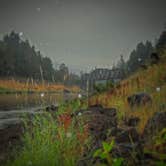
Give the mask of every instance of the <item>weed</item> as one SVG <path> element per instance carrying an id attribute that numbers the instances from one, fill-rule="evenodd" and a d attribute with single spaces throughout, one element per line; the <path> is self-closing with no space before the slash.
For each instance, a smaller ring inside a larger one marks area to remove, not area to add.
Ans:
<path id="1" fill-rule="evenodd" d="M 102 148 L 95 151 L 94 155 L 92 156 L 94 157 L 98 157 L 103 160 L 103 158 L 104 160 L 105 158 L 108 163 L 108 165 L 115 166 L 121 166 L 123 162 L 124 159 L 122 158 L 113 158 L 110 153 L 111 153 L 111 152 L 113 148 L 115 143 L 113 139 L 111 142 L 112 143 L 108 143 L 104 142 L 102 144 Z"/>

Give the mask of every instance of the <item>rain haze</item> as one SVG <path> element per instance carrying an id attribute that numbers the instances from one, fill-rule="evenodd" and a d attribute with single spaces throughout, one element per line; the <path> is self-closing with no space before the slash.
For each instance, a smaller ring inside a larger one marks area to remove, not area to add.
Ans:
<path id="1" fill-rule="evenodd" d="M 0 18 L 1 22 L 0 31 L 0 37 L 2 38 L 4 34 L 8 33 L 12 30 L 19 32 L 23 39 L 28 39 L 36 48 L 40 50 L 43 55 L 51 58 L 56 66 L 57 65 L 63 62 L 73 71 L 78 72 L 82 70 L 86 71 L 94 67 L 111 67 L 118 59 L 122 53 L 126 60 L 130 53 L 136 46 L 139 42 L 149 40 L 154 42 L 164 28 L 164 24 L 166 23 L 166 0 L 11 0 L 0 0 Z"/>

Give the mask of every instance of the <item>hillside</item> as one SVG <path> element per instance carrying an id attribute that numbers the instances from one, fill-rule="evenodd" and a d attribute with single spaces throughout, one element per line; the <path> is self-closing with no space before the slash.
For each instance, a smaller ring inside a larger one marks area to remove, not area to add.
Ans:
<path id="1" fill-rule="evenodd" d="M 124 80 L 111 91 L 99 95 L 93 96 L 90 100 L 90 105 L 99 104 L 103 105 L 103 106 L 108 108 L 113 107 L 118 108 L 120 117 L 127 116 L 136 116 L 140 118 L 141 122 L 137 129 L 141 132 L 142 132 L 147 121 L 155 112 L 160 111 L 164 105 L 166 110 L 166 56 L 166 52 L 161 58 L 161 60 L 159 64 L 153 65 L 148 67 L 148 69 L 141 69 L 136 73 L 128 78 L 128 79 Z M 131 95 L 140 92 L 145 92 L 149 94 L 152 98 L 153 102 L 152 101 L 152 105 L 148 105 L 140 107 L 136 107 L 132 108 L 129 105 L 127 101 L 127 97 Z"/>

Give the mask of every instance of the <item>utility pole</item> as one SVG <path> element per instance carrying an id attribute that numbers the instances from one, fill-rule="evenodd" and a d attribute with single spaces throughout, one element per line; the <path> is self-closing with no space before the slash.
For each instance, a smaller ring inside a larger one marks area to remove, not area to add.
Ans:
<path id="1" fill-rule="evenodd" d="M 89 108 L 89 78 L 88 78 L 86 83 L 86 87 L 87 99 L 87 105 Z"/>
<path id="2" fill-rule="evenodd" d="M 42 82 L 43 86 L 44 84 L 43 71 L 41 65 L 40 66 L 40 71 Z"/>

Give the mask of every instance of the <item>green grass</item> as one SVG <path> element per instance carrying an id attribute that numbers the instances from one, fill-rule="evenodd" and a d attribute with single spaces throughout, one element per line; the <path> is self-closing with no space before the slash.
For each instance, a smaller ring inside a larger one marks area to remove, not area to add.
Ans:
<path id="1" fill-rule="evenodd" d="M 60 166 L 58 165 L 65 166 L 74 166 L 80 156 L 82 151 L 83 145 L 80 139 L 78 139 L 78 133 L 84 135 L 83 125 L 77 125 L 77 128 L 74 124 L 74 120 L 73 119 L 67 129 L 56 119 L 51 115 L 51 114 L 47 113 L 43 115 L 39 115 L 35 116 L 33 120 L 31 125 L 25 121 L 25 133 L 22 139 L 23 144 L 23 148 L 17 148 L 17 151 L 13 152 L 15 157 L 14 161 L 10 159 L 5 166 Z M 76 109 L 79 107 L 79 101 L 74 102 L 70 103 L 69 107 Z M 63 104 L 59 109 L 59 111 L 62 116 L 67 108 Z"/>

